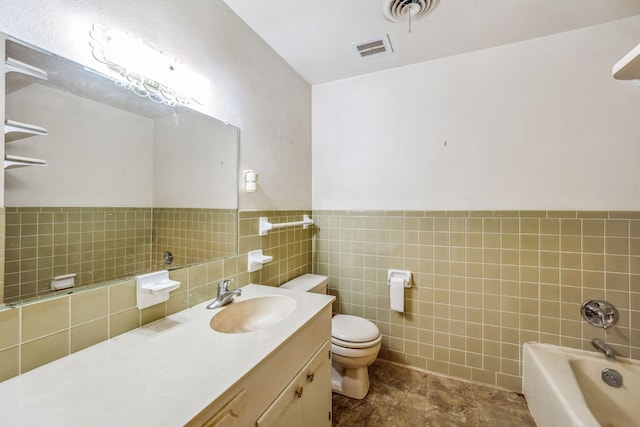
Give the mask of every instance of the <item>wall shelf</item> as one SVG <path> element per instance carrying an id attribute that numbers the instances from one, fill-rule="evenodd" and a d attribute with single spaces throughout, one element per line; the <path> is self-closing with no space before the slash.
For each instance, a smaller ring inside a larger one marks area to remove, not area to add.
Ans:
<path id="1" fill-rule="evenodd" d="M 41 69 L 22 62 L 10 57 L 8 57 L 5 62 L 5 74 L 11 72 L 15 72 L 33 77 L 44 80 L 48 80 L 48 73 Z"/>
<path id="2" fill-rule="evenodd" d="M 640 43 L 634 48 L 612 67 L 612 74 L 615 79 L 622 80 L 635 80 L 640 79 Z"/>
<path id="3" fill-rule="evenodd" d="M 32 166 L 46 166 L 47 164 L 45 160 L 12 155 L 5 155 L 4 165 L 4 169 L 9 169 L 25 167 Z"/>
<path id="4" fill-rule="evenodd" d="M 6 120 L 4 128 L 5 142 L 10 142 L 38 135 L 47 135 L 48 133 L 46 129 L 42 127 L 12 120 Z"/>
<path id="5" fill-rule="evenodd" d="M 39 135 L 47 135 L 48 133 L 46 129 L 42 127 L 7 119 L 6 118 L 4 128 L 4 139 L 5 143 L 11 142 Z M 10 57 L 6 57 L 4 71 L 7 74 L 13 72 L 29 76 L 43 80 L 48 80 L 48 72 Z M 4 165 L 4 170 L 9 169 L 26 167 L 31 166 L 47 166 L 46 161 L 41 159 L 5 154 Z"/>

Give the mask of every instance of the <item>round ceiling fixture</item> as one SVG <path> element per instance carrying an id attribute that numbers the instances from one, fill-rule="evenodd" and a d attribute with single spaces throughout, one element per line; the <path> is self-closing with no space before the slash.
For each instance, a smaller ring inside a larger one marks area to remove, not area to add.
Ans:
<path id="1" fill-rule="evenodd" d="M 386 19 L 392 22 L 403 22 L 414 21 L 422 18 L 429 14 L 436 6 L 439 0 L 383 0 L 383 13 Z"/>

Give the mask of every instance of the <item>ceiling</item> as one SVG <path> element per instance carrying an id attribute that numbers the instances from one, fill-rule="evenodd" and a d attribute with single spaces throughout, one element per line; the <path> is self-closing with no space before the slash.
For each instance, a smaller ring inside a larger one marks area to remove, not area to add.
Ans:
<path id="1" fill-rule="evenodd" d="M 313 85 L 434 59 L 521 41 L 608 22 L 640 14 L 640 0 L 443 0 L 423 19 L 413 22 L 409 33 L 409 23 L 393 23 L 385 19 L 382 13 L 383 0 L 223 0 L 238 15 L 309 83 Z M 394 53 L 361 60 L 354 52 L 351 44 L 388 34 Z"/>

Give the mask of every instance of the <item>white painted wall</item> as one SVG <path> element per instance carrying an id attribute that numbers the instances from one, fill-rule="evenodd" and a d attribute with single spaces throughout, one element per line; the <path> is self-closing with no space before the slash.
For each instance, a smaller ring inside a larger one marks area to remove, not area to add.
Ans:
<path id="1" fill-rule="evenodd" d="M 187 112 L 154 120 L 153 175 L 153 206 L 165 208 L 200 208 L 235 209 L 237 204 L 236 177 L 238 147 L 231 142 L 236 140 L 238 132 L 236 128 L 198 113 Z M 205 162 L 204 159 L 213 159 Z"/>
<path id="2" fill-rule="evenodd" d="M 241 151 L 240 170 L 255 169 L 260 173 L 260 192 L 251 194 L 240 193 L 239 206 L 243 209 L 309 209 L 311 205 L 311 91 L 309 85 L 249 28 L 220 0 L 149 0 L 143 1 L 115 0 L 3 0 L 0 15 L 0 31 L 89 66 L 95 65 L 88 46 L 88 32 L 94 22 L 110 28 L 115 27 L 131 32 L 169 52 L 196 71 L 210 79 L 211 87 L 207 102 L 201 107 L 202 111 L 238 126 L 241 130 Z"/>
<path id="3" fill-rule="evenodd" d="M 400 68 L 313 87 L 313 209 L 404 209 L 408 210 L 541 209 L 577 209 L 640 210 L 640 89 L 632 82 L 614 81 L 610 75 L 612 65 L 640 41 L 640 16 L 576 31 Z"/>
<path id="4" fill-rule="evenodd" d="M 159 207 L 235 209 L 237 205 L 237 128 L 196 112 L 187 112 L 156 119 L 148 118 L 36 83 L 21 89 L 6 96 L 7 118 L 44 127 L 49 135 L 31 137 L 10 142 L 4 146 L 8 154 L 43 159 L 48 163 L 46 167 L 13 168 L 5 171 L 5 206 L 27 207 L 32 206 Z"/>

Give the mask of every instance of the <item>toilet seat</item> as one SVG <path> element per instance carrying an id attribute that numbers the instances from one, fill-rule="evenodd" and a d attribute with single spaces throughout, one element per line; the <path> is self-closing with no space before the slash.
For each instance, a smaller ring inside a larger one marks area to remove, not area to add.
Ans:
<path id="1" fill-rule="evenodd" d="M 353 342 L 341 340 L 335 337 L 331 339 L 333 345 L 345 348 L 358 349 L 363 349 L 373 347 L 379 344 L 382 339 L 381 335 L 376 339 L 371 341 L 361 342 Z"/>
<path id="2" fill-rule="evenodd" d="M 377 326 L 369 320 L 356 316 L 339 314 L 332 318 L 332 343 L 342 347 L 359 349 L 360 348 L 366 348 L 376 346 L 381 340 L 381 335 Z"/>

